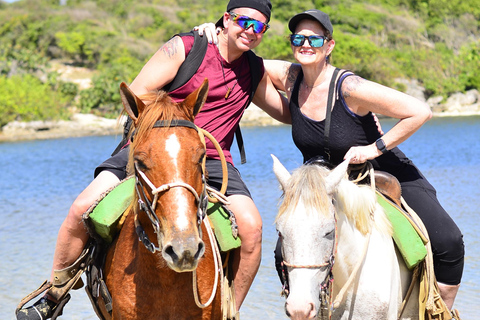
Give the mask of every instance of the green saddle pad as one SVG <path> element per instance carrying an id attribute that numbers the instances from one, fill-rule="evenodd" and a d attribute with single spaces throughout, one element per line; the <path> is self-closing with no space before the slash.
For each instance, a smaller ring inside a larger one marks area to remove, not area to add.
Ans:
<path id="1" fill-rule="evenodd" d="M 412 269 L 419 263 L 424 260 L 427 254 L 427 250 L 425 244 L 415 228 L 414 228 L 409 220 L 404 214 L 400 208 L 377 191 L 377 200 L 382 207 L 384 208 L 385 212 L 393 227 L 393 238 L 408 268 Z"/>
<path id="2" fill-rule="evenodd" d="M 214 204 L 209 202 L 207 210 L 207 214 L 209 218 L 213 225 L 214 231 L 219 247 L 220 251 L 225 252 L 232 250 L 241 246 L 241 242 L 240 237 L 233 235 L 232 228 L 232 223 L 230 219 L 230 215 L 224 207 L 218 203 Z"/>
<path id="3" fill-rule="evenodd" d="M 98 201 L 96 205 L 91 207 L 84 216 L 84 220 L 88 219 L 93 226 L 96 233 L 99 236 L 107 243 L 111 243 L 119 230 L 118 225 L 120 219 L 132 201 L 134 196 L 135 178 L 131 176 L 122 181 L 114 188 L 101 197 Z"/>
<path id="4" fill-rule="evenodd" d="M 87 225 L 92 226 L 96 234 L 108 244 L 112 242 L 119 230 L 119 223 L 120 219 L 132 201 L 134 196 L 135 178 L 132 176 L 123 181 L 110 191 L 105 194 L 98 200 L 96 205 L 91 207 L 84 215 L 84 219 Z M 222 205 L 209 203 L 207 213 L 212 223 L 215 235 L 221 251 L 224 252 L 240 247 L 241 243 L 239 236 L 234 237 L 232 233 L 232 223 L 230 220 L 230 215 Z"/>

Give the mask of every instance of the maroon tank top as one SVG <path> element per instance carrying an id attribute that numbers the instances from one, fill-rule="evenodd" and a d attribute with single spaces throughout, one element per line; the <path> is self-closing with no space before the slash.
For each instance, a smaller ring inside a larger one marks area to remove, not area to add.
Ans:
<path id="1" fill-rule="evenodd" d="M 233 164 L 230 149 L 233 141 L 234 135 L 250 97 L 252 87 L 249 61 L 246 53 L 236 60 L 231 63 L 226 62 L 221 56 L 217 47 L 212 44 L 208 44 L 207 50 L 203 61 L 195 75 L 183 86 L 171 92 L 170 95 L 175 101 L 182 101 L 189 94 L 199 87 L 206 77 L 209 81 L 209 92 L 205 104 L 195 119 L 195 124 L 211 133 L 219 143 L 225 155 L 227 161 Z M 207 140 L 207 157 L 215 159 L 220 159 L 216 150 L 211 142 Z M 188 54 L 192 48 L 194 39 L 192 35 L 182 37 L 185 48 L 185 53 Z M 263 59 L 259 58 L 262 69 L 261 75 L 263 78 Z M 231 91 L 226 99 L 225 96 L 230 87 Z"/>

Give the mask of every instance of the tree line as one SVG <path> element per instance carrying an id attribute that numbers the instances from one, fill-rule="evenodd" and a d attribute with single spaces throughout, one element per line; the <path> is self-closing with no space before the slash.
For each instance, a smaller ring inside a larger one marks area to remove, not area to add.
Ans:
<path id="1" fill-rule="evenodd" d="M 69 114 L 69 107 L 74 106 L 79 110 L 116 118 L 121 109 L 118 87 L 121 80 L 130 83 L 153 53 L 174 34 L 190 30 L 194 26 L 208 21 L 215 22 L 224 13 L 227 0 L 21 0 L 11 3 L 0 1 L 0 127 L 13 120 L 27 121 L 66 118 Z M 335 66 L 351 70 L 363 77 L 402 90 L 406 89 L 394 80 L 399 78 L 416 79 L 425 87 L 427 96 L 436 95 L 448 96 L 453 93 L 480 87 L 480 7 L 476 0 L 273 0 L 271 27 L 255 52 L 264 58 L 294 61 L 289 44 L 287 22 L 293 14 L 312 8 L 317 8 L 328 13 L 333 23 L 336 47 L 331 60 Z M 91 88 L 81 90 L 73 83 L 63 81 L 50 69 L 53 59 L 95 70 Z"/>

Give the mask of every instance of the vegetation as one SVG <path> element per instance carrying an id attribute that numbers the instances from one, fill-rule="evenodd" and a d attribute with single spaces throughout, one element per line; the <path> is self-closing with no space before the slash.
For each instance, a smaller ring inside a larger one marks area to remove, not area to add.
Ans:
<path id="1" fill-rule="evenodd" d="M 144 64 L 157 49 L 175 33 L 186 31 L 204 21 L 216 21 L 223 12 L 228 0 L 22 0 L 8 4 L 0 0 L 0 123 L 0 127 L 13 120 L 53 119 L 68 116 L 67 107 L 75 106 L 79 110 L 110 116 L 117 116 L 121 107 L 117 87 L 121 81 L 131 82 Z M 272 0 L 273 8 L 271 27 L 255 53 L 267 58 L 293 60 L 287 37 L 288 33 L 287 23 L 292 14 L 315 7 L 329 13 L 334 27 L 334 38 L 337 43 L 332 59 L 334 65 L 352 70 L 365 78 L 402 89 L 394 82 L 396 78 L 417 79 L 426 89 L 428 95 L 448 95 L 454 92 L 480 87 L 480 7 L 477 0 Z M 92 88 L 78 90 L 74 84 L 61 82 L 51 68 L 52 59 L 96 70 Z"/>

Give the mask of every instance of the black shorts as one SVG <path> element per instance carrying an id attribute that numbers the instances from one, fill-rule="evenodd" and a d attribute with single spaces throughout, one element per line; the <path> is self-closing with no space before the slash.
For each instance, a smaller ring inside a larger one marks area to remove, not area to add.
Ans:
<path id="1" fill-rule="evenodd" d="M 94 179 L 104 170 L 112 172 L 114 174 L 121 180 L 125 179 L 127 176 L 127 168 L 129 153 L 129 147 L 127 146 L 119 151 L 119 152 L 111 156 L 110 158 L 106 160 L 95 169 L 94 174 Z"/>
<path id="2" fill-rule="evenodd" d="M 129 147 L 127 146 L 106 160 L 95 169 L 94 177 L 96 177 L 104 170 L 109 171 L 116 175 L 121 181 L 127 177 L 127 172 L 126 168 L 128 163 Z M 228 183 L 226 193 L 227 196 L 234 195 L 244 195 L 250 198 L 252 198 L 250 193 L 246 185 L 242 179 L 238 170 L 231 164 L 227 162 L 228 174 Z M 208 185 L 217 190 L 220 190 L 222 182 L 222 169 L 220 160 L 207 159 L 206 163 L 206 167 L 208 179 L 207 181 Z"/>
<path id="3" fill-rule="evenodd" d="M 250 193 L 239 172 L 232 164 L 227 162 L 228 176 L 228 183 L 226 193 L 227 196 L 234 195 L 244 195 L 250 198 L 252 198 Z M 221 161 L 213 159 L 207 159 L 206 164 L 207 175 L 208 177 L 207 181 L 208 185 L 217 190 L 220 190 L 223 176 L 222 173 Z"/>

